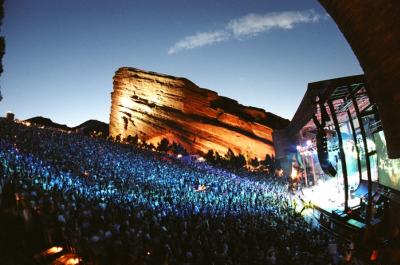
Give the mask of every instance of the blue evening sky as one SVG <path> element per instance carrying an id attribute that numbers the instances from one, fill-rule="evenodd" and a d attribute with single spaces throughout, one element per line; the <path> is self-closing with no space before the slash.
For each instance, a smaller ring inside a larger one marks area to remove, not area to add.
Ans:
<path id="1" fill-rule="evenodd" d="M 108 122 L 111 101 L 112 79 L 115 71 L 123 65 L 188 78 L 201 87 L 215 90 L 221 95 L 233 98 L 243 104 L 258 107 L 290 119 L 298 106 L 309 82 L 362 73 L 362 69 L 348 44 L 334 22 L 316 0 L 247 0 L 212 1 L 178 0 L 141 1 L 128 0 L 6 0 L 2 33 L 6 39 L 6 53 L 3 60 L 4 72 L 1 78 L 1 91 L 4 99 L 0 102 L 0 112 L 13 111 L 17 118 L 24 119 L 39 115 L 46 116 L 57 122 L 73 126 L 92 118 Z"/>

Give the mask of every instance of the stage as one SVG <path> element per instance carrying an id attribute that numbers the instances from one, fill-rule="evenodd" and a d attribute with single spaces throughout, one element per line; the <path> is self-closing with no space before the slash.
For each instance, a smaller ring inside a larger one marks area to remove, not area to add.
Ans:
<path id="1" fill-rule="evenodd" d="M 298 193 L 301 199 L 305 202 L 310 203 L 317 206 L 325 211 L 330 212 L 337 210 L 344 210 L 344 199 L 345 197 L 343 184 L 336 179 L 338 178 L 329 178 L 329 180 L 321 181 L 316 185 L 309 187 L 304 188 L 300 191 Z M 348 204 L 349 208 L 354 207 L 360 204 L 360 198 L 349 196 Z"/>

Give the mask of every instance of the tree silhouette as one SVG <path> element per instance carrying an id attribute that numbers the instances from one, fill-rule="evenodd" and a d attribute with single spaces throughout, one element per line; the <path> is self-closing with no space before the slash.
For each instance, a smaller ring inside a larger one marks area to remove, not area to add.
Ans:
<path id="1" fill-rule="evenodd" d="M 205 157 L 206 161 L 213 164 L 213 162 L 214 164 L 216 160 L 215 158 L 214 151 L 212 150 L 208 150 L 208 151 Z"/>
<path id="2" fill-rule="evenodd" d="M 217 151 L 215 154 L 215 164 L 220 165 L 224 164 L 223 163 L 223 159 L 219 153 Z"/>
<path id="3" fill-rule="evenodd" d="M 274 174 L 275 170 L 277 169 L 276 164 L 276 160 L 274 156 L 272 154 L 271 160 L 272 162 L 270 168 L 270 173 Z"/>
<path id="4" fill-rule="evenodd" d="M 169 150 L 169 143 L 168 139 L 164 138 L 163 138 L 158 145 L 157 148 L 158 151 L 165 152 Z"/>
<path id="5" fill-rule="evenodd" d="M 136 146 L 138 145 L 138 140 L 139 140 L 137 135 L 135 133 L 135 136 L 128 135 L 126 141 L 130 144 Z"/>
<path id="6" fill-rule="evenodd" d="M 243 154 L 239 154 L 236 158 L 235 156 L 234 162 L 234 166 L 239 169 L 243 167 L 245 164 L 246 166 L 246 160 Z"/>
<path id="7" fill-rule="evenodd" d="M 0 77 L 3 71 L 2 59 L 4 55 L 5 51 L 5 41 L 4 36 L 0 36 Z M 3 3 L 4 5 L 4 0 L 0 0 L 0 31 L 1 29 L 2 22 L 4 15 L 4 10 Z M 1 91 L 0 89 L 0 101 L 2 100 L 2 96 Z"/>
<path id="8" fill-rule="evenodd" d="M 229 161 L 233 161 L 235 159 L 235 155 L 233 151 L 229 148 L 225 156 L 227 157 L 225 158 Z"/>
<path id="9" fill-rule="evenodd" d="M 175 154 L 187 155 L 189 153 L 186 150 L 181 144 L 173 142 L 173 144 L 168 148 Z"/>
<path id="10" fill-rule="evenodd" d="M 260 163 L 259 162 L 257 158 L 254 158 L 250 160 L 250 165 L 256 168 L 257 167 L 258 167 Z"/>
<path id="11" fill-rule="evenodd" d="M 273 162 L 272 157 L 268 154 L 266 154 L 266 159 L 265 157 L 264 163 L 265 167 L 270 171 L 271 171 Z"/>

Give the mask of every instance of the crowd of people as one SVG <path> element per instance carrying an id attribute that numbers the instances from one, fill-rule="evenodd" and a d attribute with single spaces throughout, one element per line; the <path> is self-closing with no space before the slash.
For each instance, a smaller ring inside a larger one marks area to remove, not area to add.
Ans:
<path id="1" fill-rule="evenodd" d="M 61 245 L 73 248 L 86 261 L 92 264 L 279 264 L 338 264 L 342 258 L 329 235 L 306 222 L 301 215 L 294 210 L 287 185 L 275 179 L 258 179 L 244 174 L 240 175 L 199 162 L 189 162 L 162 154 L 100 139 L 48 129 L 41 129 L 0 120 L 0 186 L 12 185 L 17 197 L 17 204 L 24 207 L 24 218 L 28 220 L 35 219 L 40 232 L 35 234 L 35 238 L 43 242 L 42 246 Z"/>

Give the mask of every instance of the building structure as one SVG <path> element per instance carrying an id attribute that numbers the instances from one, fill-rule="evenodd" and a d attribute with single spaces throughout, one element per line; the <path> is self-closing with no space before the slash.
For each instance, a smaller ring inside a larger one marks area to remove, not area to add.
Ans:
<path id="1" fill-rule="evenodd" d="M 289 174 L 291 183 L 303 187 L 304 198 L 311 200 L 315 206 L 332 215 L 338 211 L 343 213 L 344 221 L 356 221 L 368 227 L 378 223 L 382 223 L 394 225 L 400 222 L 399 216 L 393 214 L 400 209 L 400 159 L 389 159 L 388 149 L 384 131 L 381 121 L 379 108 L 370 92 L 364 75 L 356 75 L 310 83 L 304 96 L 295 114 L 288 127 L 284 130 L 274 133 L 274 142 L 282 144 L 276 148 L 276 157 L 282 161 L 286 170 Z M 384 206 L 390 208 L 391 214 L 384 215 Z"/>

